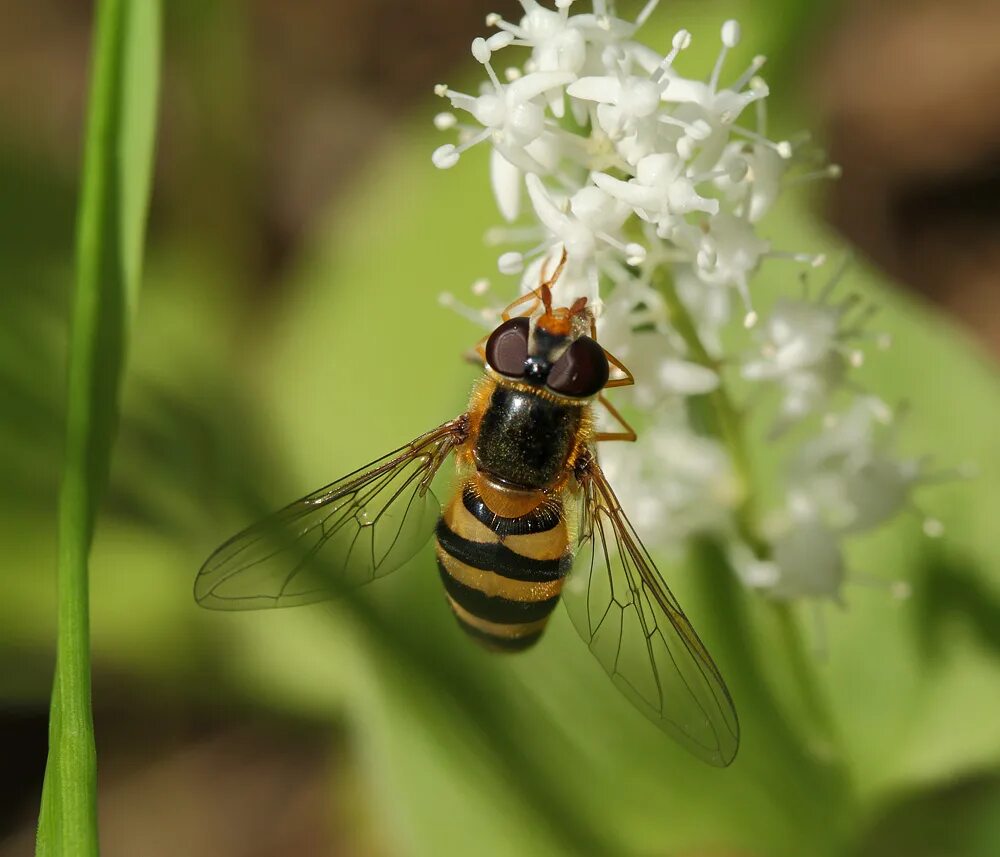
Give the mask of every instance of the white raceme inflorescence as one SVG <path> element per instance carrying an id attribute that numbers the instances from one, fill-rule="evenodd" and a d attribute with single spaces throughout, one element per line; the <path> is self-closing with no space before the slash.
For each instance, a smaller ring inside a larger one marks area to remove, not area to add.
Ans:
<path id="1" fill-rule="evenodd" d="M 738 23 L 728 20 L 721 28 L 721 48 L 713 67 L 696 79 L 681 72 L 692 35 L 680 29 L 660 51 L 636 38 L 658 2 L 648 1 L 634 21 L 618 18 L 612 3 L 595 0 L 588 12 L 571 0 L 556 0 L 553 8 L 522 0 L 523 15 L 516 23 L 488 15 L 490 35 L 473 40 L 472 53 L 487 77 L 479 92 L 467 94 L 441 84 L 435 90 L 453 109 L 435 117 L 437 127 L 458 136 L 432 153 L 435 166 L 452 169 L 472 146 L 490 146 L 490 181 L 497 208 L 508 225 L 491 231 L 488 243 L 507 246 L 496 261 L 501 275 L 518 276 L 522 293 L 535 288 L 565 249 L 567 266 L 553 292 L 561 306 L 585 295 L 597 313 L 599 339 L 635 375 L 636 385 L 620 390 L 620 398 L 643 416 L 637 445 L 605 444 L 600 459 L 640 533 L 659 549 L 681 546 L 693 535 L 709 533 L 727 540 L 734 567 L 746 583 L 780 598 L 838 597 L 845 575 L 843 537 L 876 526 L 911 505 L 912 490 L 928 477 L 922 463 L 894 458 L 891 447 L 892 410 L 851 379 L 867 343 L 888 344 L 864 329 L 873 311 L 856 296 L 837 296 L 840 269 L 815 296 L 802 288 L 757 314 L 751 282 L 764 265 L 773 266 L 774 279 L 796 279 L 789 263 L 806 272 L 825 263 L 822 255 L 788 250 L 760 225 L 788 185 L 839 175 L 837 167 L 823 164 L 806 137 L 773 140 L 769 135 L 761 56 L 733 75 L 727 68 L 727 55 L 742 39 Z M 746 514 L 758 475 L 748 473 L 743 437 L 750 411 L 770 413 L 770 442 L 788 443 L 783 501 L 750 532 Z M 495 322 L 497 306 L 474 311 L 447 294 L 442 301 L 488 327 Z M 734 384 L 754 407 L 735 406 Z M 483 296 L 489 285 L 480 280 L 473 292 Z M 924 529 L 936 535 L 940 525 L 929 520 Z"/>

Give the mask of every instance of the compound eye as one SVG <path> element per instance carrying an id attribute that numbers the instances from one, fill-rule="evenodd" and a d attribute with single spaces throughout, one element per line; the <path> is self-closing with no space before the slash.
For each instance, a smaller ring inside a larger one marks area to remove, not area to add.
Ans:
<path id="1" fill-rule="evenodd" d="M 550 389 L 563 395 L 582 398 L 595 395 L 605 386 L 609 377 L 609 365 L 604 352 L 600 345 L 589 337 L 584 336 L 574 341 L 553 366 L 548 377 L 547 384 Z"/>
<path id="2" fill-rule="evenodd" d="M 529 321 L 527 317 L 519 317 L 508 320 L 495 329 L 487 341 L 485 349 L 487 364 L 500 374 L 509 377 L 523 377 L 525 373 L 525 361 L 528 356 Z"/>

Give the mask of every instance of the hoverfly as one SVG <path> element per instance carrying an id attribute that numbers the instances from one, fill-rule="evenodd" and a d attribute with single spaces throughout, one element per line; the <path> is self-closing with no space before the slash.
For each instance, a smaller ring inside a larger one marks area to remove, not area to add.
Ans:
<path id="1" fill-rule="evenodd" d="M 565 250 L 554 273 L 503 311 L 501 324 L 475 348 L 485 370 L 472 391 L 468 411 L 370 464 L 302 498 L 227 540 L 203 564 L 195 583 L 195 598 L 204 607 L 229 610 L 292 606 L 331 598 L 339 587 L 375 581 L 408 562 L 434 532 L 438 567 L 448 603 L 463 631 L 489 649 L 502 652 L 524 651 L 538 641 L 558 600 L 565 600 L 575 627 L 619 689 L 647 717 L 700 758 L 717 766 L 729 765 L 738 750 L 739 724 L 731 697 L 716 666 L 624 514 L 599 465 L 594 445 L 602 441 L 635 440 L 635 433 L 602 394 L 606 389 L 635 383 L 627 368 L 597 344 L 595 318 L 584 297 L 567 307 L 553 308 L 551 290 L 566 262 Z M 455 455 L 459 486 L 444 511 L 430 488 L 433 477 L 451 453 Z M 622 431 L 597 431 L 594 410 L 604 406 Z"/>

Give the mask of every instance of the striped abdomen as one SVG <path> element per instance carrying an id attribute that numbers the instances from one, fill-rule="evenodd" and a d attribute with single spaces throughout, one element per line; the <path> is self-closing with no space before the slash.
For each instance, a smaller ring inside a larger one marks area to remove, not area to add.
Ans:
<path id="1" fill-rule="evenodd" d="M 572 560 L 568 533 L 561 503 L 541 492 L 505 488 L 479 473 L 458 492 L 446 508 L 437 528 L 437 559 L 448 600 L 462 628 L 474 638 L 493 650 L 518 651 L 528 648 L 539 639 L 556 604 Z"/>

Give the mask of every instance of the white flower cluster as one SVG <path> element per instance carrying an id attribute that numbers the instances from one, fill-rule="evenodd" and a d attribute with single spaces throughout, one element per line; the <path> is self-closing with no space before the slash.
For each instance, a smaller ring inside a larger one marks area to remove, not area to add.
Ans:
<path id="1" fill-rule="evenodd" d="M 594 0 L 592 11 L 577 11 L 573 0 L 556 0 L 554 9 L 520 0 L 525 15 L 515 23 L 490 14 L 491 35 L 473 40 L 472 53 L 489 77 L 477 94 L 465 94 L 440 84 L 435 91 L 453 106 L 434 120 L 440 130 L 457 132 L 458 142 L 439 146 L 431 159 L 441 169 L 453 168 L 470 147 L 489 143 L 492 190 L 501 216 L 512 225 L 491 231 L 490 242 L 531 249 L 508 249 L 497 259 L 501 275 L 521 275 L 521 291 L 532 290 L 564 249 L 569 261 L 553 292 L 560 305 L 584 295 L 597 310 L 600 342 L 631 369 L 638 383 L 623 394 L 645 418 L 637 448 L 607 443 L 601 459 L 640 531 L 661 549 L 706 530 L 730 537 L 736 566 L 748 584 L 768 589 L 777 596 L 837 595 L 843 575 L 840 536 L 874 525 L 904 506 L 921 471 L 909 462 L 896 462 L 874 438 L 873 423 L 886 417 L 867 395 L 841 417 L 831 416 L 835 392 L 853 390 L 848 371 L 860 363 L 865 311 L 854 299 L 833 303 L 836 276 L 818 296 L 779 300 L 761 321 L 753 307 L 750 281 L 766 259 L 787 259 L 808 266 L 822 265 L 822 256 L 775 250 L 759 226 L 787 185 L 839 174 L 835 167 L 815 163 L 806 139 L 772 140 L 768 135 L 762 56 L 733 78 L 725 71 L 727 53 L 741 41 L 735 20 L 721 26 L 722 48 L 707 78 L 685 78 L 678 69 L 692 36 L 681 29 L 662 53 L 634 39 L 659 2 L 650 0 L 634 21 L 621 20 L 610 2 Z M 699 429 L 689 398 L 722 395 L 721 366 L 737 367 L 745 384 L 778 389 L 780 401 L 772 435 L 776 438 L 808 417 L 821 418 L 821 434 L 798 450 L 789 477 L 787 500 L 767 556 L 753 555 L 739 539 L 733 516 L 746 499 L 748 474 L 738 472 L 731 445 Z M 724 331 L 733 327 L 733 308 L 758 342 L 750 355 L 726 353 Z M 446 294 L 443 302 L 488 325 L 495 320 L 496 306 L 476 312 Z M 473 286 L 479 296 L 490 290 L 486 280 Z M 677 312 L 683 312 L 689 329 L 682 329 Z"/>

